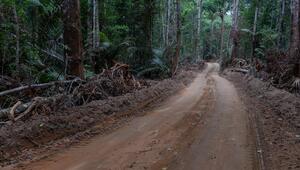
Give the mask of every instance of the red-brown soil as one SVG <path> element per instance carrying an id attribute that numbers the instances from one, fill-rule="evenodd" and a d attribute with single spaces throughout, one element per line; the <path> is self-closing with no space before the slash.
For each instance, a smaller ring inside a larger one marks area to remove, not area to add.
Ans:
<path id="1" fill-rule="evenodd" d="M 51 170 L 64 169 L 89 170 L 93 169 L 110 170 L 129 169 L 133 170 L 150 169 L 156 170 L 173 169 L 181 169 L 195 170 L 199 169 L 248 170 L 256 169 L 255 147 L 245 107 L 241 102 L 235 87 L 227 80 L 218 75 L 219 64 L 209 63 L 206 69 L 195 78 L 193 82 L 188 86 L 154 107 L 147 110 L 141 117 L 134 117 L 125 126 L 105 135 L 98 135 L 89 140 L 83 141 L 69 148 L 65 148 L 46 158 L 40 159 L 19 165 L 20 166 L 6 167 L 5 169 Z M 142 109 L 138 108 L 136 113 L 142 113 Z M 95 126 L 103 126 L 103 122 Z"/>
<path id="2" fill-rule="evenodd" d="M 121 96 L 113 97 L 109 97 L 108 99 L 90 102 L 89 104 L 60 110 L 56 112 L 52 112 L 47 114 L 37 114 L 23 121 L 18 121 L 11 125 L 0 126 L 0 165 L 14 164 L 20 161 L 30 160 L 37 156 L 42 157 L 49 154 L 44 151 L 58 150 L 77 142 L 82 139 L 86 139 L 97 134 L 107 133 L 119 127 L 128 121 L 134 116 L 141 115 L 141 112 L 145 107 L 163 100 L 170 95 L 185 87 L 187 85 L 193 80 L 196 75 L 197 70 L 193 71 L 185 71 L 181 70 L 175 78 L 158 81 L 148 81 L 151 85 L 149 87 L 134 91 Z"/>
<path id="3" fill-rule="evenodd" d="M 225 76 L 235 84 L 243 101 L 247 107 L 248 113 L 254 117 L 257 125 L 257 129 L 261 150 L 257 151 L 262 154 L 263 162 L 265 169 L 274 170 L 279 170 L 300 169 L 300 98 L 284 90 L 281 90 L 273 87 L 268 83 L 255 78 L 246 76 L 235 72 L 225 71 Z"/>
<path id="4" fill-rule="evenodd" d="M 285 91 L 277 89 L 258 79 L 229 71 L 224 72 L 225 77 L 233 82 L 233 83 L 218 75 L 219 65 L 214 63 L 208 63 L 207 67 L 202 73 L 188 72 L 183 72 L 174 79 L 164 80 L 144 89 L 116 97 L 111 97 L 106 100 L 92 102 L 87 105 L 63 110 L 52 115 L 35 115 L 25 122 L 3 127 L 0 130 L 5 136 L 1 139 L 3 143 L 3 160 L 2 165 L 13 164 L 3 169 L 48 170 L 67 169 L 88 170 L 92 169 L 115 170 L 123 169 L 138 170 L 142 169 L 165 170 L 184 170 L 208 169 L 219 170 L 263 169 L 278 170 L 299 169 L 300 156 L 299 111 L 300 102 L 299 98 Z"/>

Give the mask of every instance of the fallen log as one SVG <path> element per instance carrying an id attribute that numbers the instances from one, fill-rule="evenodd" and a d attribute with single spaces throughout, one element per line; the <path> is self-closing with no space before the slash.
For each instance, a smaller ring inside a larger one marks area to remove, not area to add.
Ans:
<path id="1" fill-rule="evenodd" d="M 38 98 L 35 98 L 32 103 L 26 110 L 27 111 L 25 111 L 15 118 L 14 121 L 19 121 L 17 120 L 21 119 L 29 113 L 34 109 L 34 106 L 35 108 L 38 102 Z"/>
<path id="2" fill-rule="evenodd" d="M 61 84 L 67 84 L 77 82 L 81 82 L 84 80 L 78 79 L 74 79 L 74 80 L 58 81 L 48 83 L 40 84 L 35 84 L 24 86 L 19 87 L 12 89 L 0 92 L 0 97 L 3 96 L 8 95 L 10 94 L 19 92 L 31 89 L 42 88 L 47 88 L 47 87 L 56 85 Z"/>
<path id="3" fill-rule="evenodd" d="M 17 121 L 33 111 L 36 107 L 44 104 L 51 103 L 51 102 L 55 103 L 56 101 L 55 97 L 50 97 L 46 98 L 40 97 L 35 97 L 32 101 L 25 104 L 22 104 L 20 101 L 18 102 L 12 107 L 0 110 L 0 119 L 8 119 L 12 121 L 10 122 L 14 122 Z M 64 97 L 64 95 L 62 95 L 56 98 L 59 99 L 62 97 Z"/>
<path id="4" fill-rule="evenodd" d="M 28 103 L 18 105 L 15 109 L 14 112 L 15 115 L 19 114 L 23 112 L 30 106 L 32 102 L 28 102 Z M 8 108 L 0 110 L 0 119 L 8 118 L 10 114 L 10 111 L 13 110 L 13 107 L 9 107 L 11 108 Z"/>
<path id="5" fill-rule="evenodd" d="M 246 74 L 250 71 L 249 70 L 238 68 L 234 68 L 230 70 L 233 72 L 239 72 L 245 74 Z"/>

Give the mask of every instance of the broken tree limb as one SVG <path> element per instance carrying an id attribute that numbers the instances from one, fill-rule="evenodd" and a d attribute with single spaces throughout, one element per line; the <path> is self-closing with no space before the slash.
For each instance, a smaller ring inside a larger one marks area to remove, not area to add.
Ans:
<path id="1" fill-rule="evenodd" d="M 33 110 L 38 104 L 43 102 L 47 100 L 45 99 L 47 98 L 37 97 L 33 99 L 32 102 L 24 104 L 23 105 L 20 101 L 17 103 L 11 108 L 5 109 L 0 112 L 0 119 L 9 117 L 12 120 L 7 122 L 6 121 L 6 125 L 8 122 L 14 122 L 19 120 L 20 119 L 21 119 L 29 113 L 31 113 Z M 14 116 L 18 114 L 18 116 L 16 117 Z"/>
<path id="2" fill-rule="evenodd" d="M 9 117 L 13 122 L 15 118 L 15 113 L 18 106 L 22 104 L 21 100 L 20 102 L 19 100 L 11 109 L 9 113 L 10 113 L 9 116 Z"/>
<path id="3" fill-rule="evenodd" d="M 0 122 L 0 125 L 4 125 L 8 124 L 8 122 Z"/>
<path id="4" fill-rule="evenodd" d="M 81 82 L 84 80 L 79 79 L 75 79 L 75 80 L 59 81 L 47 83 L 41 84 L 35 84 L 24 86 L 19 87 L 12 89 L 0 92 L 0 97 L 3 96 L 18 92 L 27 90 L 31 89 L 40 88 L 45 88 L 51 86 L 53 86 L 59 84 L 67 84 L 77 82 L 77 81 Z"/>
<path id="5" fill-rule="evenodd" d="M 246 74 L 250 71 L 249 70 L 238 68 L 234 68 L 230 70 L 233 72 L 239 72 L 245 74 Z"/>
<path id="6" fill-rule="evenodd" d="M 32 102 L 30 102 L 28 103 L 22 104 L 17 106 L 14 113 L 16 114 L 14 115 L 19 114 L 23 112 L 30 106 Z M 12 109 L 12 107 L 11 107 L 9 108 L 8 108 L 0 110 L 0 119 L 7 118 L 9 117 L 10 112 Z"/>
<path id="7" fill-rule="evenodd" d="M 27 110 L 22 113 L 17 117 L 13 120 L 16 121 L 17 121 L 25 116 L 33 110 L 36 106 L 38 102 L 38 99 L 40 98 L 35 98 L 31 105 L 27 108 Z"/>

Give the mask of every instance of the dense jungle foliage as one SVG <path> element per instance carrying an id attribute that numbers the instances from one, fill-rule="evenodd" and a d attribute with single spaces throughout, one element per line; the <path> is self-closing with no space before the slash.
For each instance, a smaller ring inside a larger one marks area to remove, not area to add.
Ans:
<path id="1" fill-rule="evenodd" d="M 25 83 L 39 83 L 65 79 L 71 76 L 88 77 L 101 72 L 103 68 L 111 67 L 115 62 L 125 63 L 131 66 L 132 72 L 139 76 L 154 77 L 168 77 L 176 73 L 178 63 L 215 58 L 220 58 L 224 61 L 230 61 L 235 57 L 251 59 L 255 57 L 266 64 L 270 51 L 280 57 L 281 53 L 294 57 L 295 52 L 291 52 L 291 48 L 297 51 L 299 44 L 299 5 L 298 0 L 159 0 L 43 0 L 0 0 L 0 70 L 3 77 Z M 299 63 L 299 56 L 297 60 L 292 62 Z M 295 76 L 300 74 L 296 71 Z"/>

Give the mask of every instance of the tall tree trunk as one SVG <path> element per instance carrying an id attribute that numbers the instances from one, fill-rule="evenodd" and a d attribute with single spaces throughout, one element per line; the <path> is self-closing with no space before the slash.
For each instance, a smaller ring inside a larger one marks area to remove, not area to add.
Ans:
<path id="1" fill-rule="evenodd" d="M 165 16 L 164 11 L 163 13 L 160 9 L 160 17 L 162 26 L 161 27 L 161 39 L 162 41 L 160 43 L 160 48 L 162 49 L 165 44 L 166 40 L 165 39 L 165 31 L 166 33 L 165 28 L 166 28 L 165 24 L 166 24 L 165 20 Z M 163 1 L 160 1 L 160 7 L 163 7 L 164 5 Z"/>
<path id="2" fill-rule="evenodd" d="M 259 11 L 259 7 L 256 7 L 254 19 L 253 25 L 253 29 L 252 33 L 253 31 L 252 38 L 252 56 L 253 58 L 256 57 L 256 53 L 255 51 L 257 47 L 258 43 L 257 40 L 258 42 L 257 37 L 257 22 Z"/>
<path id="3" fill-rule="evenodd" d="M 1 74 L 3 77 L 4 73 L 4 68 L 5 60 L 6 56 L 5 45 L 3 45 L 2 54 L 0 54 L 1 60 Z"/>
<path id="4" fill-rule="evenodd" d="M 300 20 L 299 19 L 299 2 L 300 0 L 291 0 L 291 11 L 292 17 L 291 34 L 290 50 L 290 54 L 293 58 L 296 55 L 299 50 L 300 39 L 299 24 Z"/>
<path id="5" fill-rule="evenodd" d="M 100 43 L 100 39 L 99 35 L 100 31 L 99 24 L 99 4 L 98 0 L 93 0 L 93 47 L 95 48 L 99 48 Z"/>
<path id="6" fill-rule="evenodd" d="M 94 36 L 93 15 L 93 1 L 95 0 L 88 0 L 87 21 L 87 40 L 86 38 L 87 46 L 87 51 L 86 56 L 88 59 L 94 72 L 96 71 L 95 68 L 96 62 L 95 64 L 94 47 Z"/>
<path id="7" fill-rule="evenodd" d="M 221 62 L 225 61 L 224 60 L 223 52 L 224 46 L 224 38 L 225 24 L 224 20 L 226 13 L 226 5 L 225 0 L 222 1 L 223 8 L 221 14 L 220 12 L 221 26 L 221 33 L 220 37 L 221 41 L 220 42 L 220 46 L 219 57 L 221 58 Z"/>
<path id="8" fill-rule="evenodd" d="M 100 56 L 100 49 L 99 51 L 100 43 L 100 35 L 99 18 L 99 0 L 93 0 L 93 34 L 93 48 L 96 53 L 93 56 L 92 54 L 92 59 L 94 71 L 97 75 L 100 71 L 100 65 L 98 57 Z"/>
<path id="9" fill-rule="evenodd" d="M 20 78 L 20 31 L 19 18 L 17 13 L 16 4 L 13 7 L 14 20 L 15 24 L 15 31 L 16 37 L 15 35 L 16 41 L 16 77 L 19 82 Z"/>
<path id="10" fill-rule="evenodd" d="M 232 12 L 233 10 L 232 19 L 232 28 L 230 37 L 231 37 L 232 48 L 231 55 L 231 60 L 232 60 L 238 57 L 239 43 L 239 31 L 238 24 L 239 8 L 239 0 L 233 0 L 233 7 Z"/>
<path id="11" fill-rule="evenodd" d="M 280 12 L 281 10 L 279 20 L 277 27 L 278 33 L 279 35 L 277 41 L 277 45 L 278 49 L 282 49 L 283 47 L 284 42 L 283 39 L 283 34 L 284 24 L 285 8 L 286 4 L 286 0 L 281 0 L 280 5 Z"/>
<path id="12" fill-rule="evenodd" d="M 170 9 L 169 2 L 171 0 L 167 0 L 165 3 L 165 8 L 164 12 L 165 10 L 164 23 L 163 22 L 164 30 L 164 46 L 167 46 L 168 44 L 168 36 L 169 26 L 168 28 L 169 24 L 169 7 Z"/>
<path id="13" fill-rule="evenodd" d="M 3 77 L 4 73 L 4 67 L 6 55 L 6 48 L 7 50 L 6 44 L 3 44 L 1 47 L 0 53 L 1 67 L 1 74 Z M 2 10 L 2 6 L 0 6 L 0 28 L 2 29 L 1 25 L 2 25 L 3 22 L 4 24 L 4 15 L 1 10 Z M 6 32 L 6 28 L 5 29 L 4 27 L 3 32 Z M 4 41 L 4 39 L 0 39 L 0 41 Z"/>
<path id="14" fill-rule="evenodd" d="M 179 59 L 180 57 L 181 41 L 181 7 L 180 0 L 176 0 L 176 5 L 175 3 L 176 9 L 176 50 L 175 55 L 173 60 L 172 69 L 172 76 L 174 76 L 176 74 L 178 66 Z"/>
<path id="15" fill-rule="evenodd" d="M 225 8 L 224 6 L 222 13 L 220 17 L 221 19 L 221 31 L 220 40 L 221 38 L 220 43 L 220 48 L 219 55 L 223 62 L 224 58 L 222 57 L 224 57 L 223 55 L 224 41 L 224 34 L 225 28 L 224 24 L 225 26 L 224 22 L 225 12 Z"/>
<path id="16" fill-rule="evenodd" d="M 97 64 L 97 57 L 99 57 L 100 37 L 100 28 L 99 21 L 100 23 L 99 16 L 99 0 L 89 0 L 88 3 L 88 37 L 87 37 L 89 57 L 94 71 L 96 73 L 98 73 L 100 68 L 99 69 L 100 66 L 98 62 Z"/>
<path id="17" fill-rule="evenodd" d="M 4 71 L 4 65 L 5 49 L 3 44 L 1 47 L 0 45 L 1 50 L 0 48 L 0 64 L 1 74 L 3 77 Z M 3 17 L 2 9 L 2 5 L 0 5 L 0 27 L 2 30 L 2 23 L 4 23 L 3 20 L 4 20 Z M 0 39 L 0 44 L 1 42 L 2 41 L 4 40 L 2 39 Z M 5 32 L 4 29 L 3 32 Z"/>
<path id="18" fill-rule="evenodd" d="M 80 18 L 80 5 L 79 0 L 64 0 L 62 8 L 63 8 L 63 14 L 64 36 L 64 43 L 66 47 L 65 50 L 65 60 L 67 68 L 67 74 L 71 76 L 75 76 L 84 79 L 84 69 L 82 57 L 83 50 L 82 43 L 81 23 Z"/>
<path id="19" fill-rule="evenodd" d="M 146 49 L 146 53 L 147 59 L 150 59 L 152 56 L 152 35 L 153 23 L 154 5 L 154 1 L 152 0 L 145 0 L 144 5 L 144 11 L 145 9 L 144 18 L 144 31 L 145 35 Z"/>
<path id="20" fill-rule="evenodd" d="M 190 39 L 191 40 L 192 50 L 192 54 L 195 56 L 193 57 L 197 57 L 197 50 L 196 52 L 197 48 L 197 15 L 192 15 L 191 22 L 192 20 L 192 35 Z"/>
<path id="21" fill-rule="evenodd" d="M 166 47 L 170 45 L 172 36 L 172 30 L 171 32 L 172 26 L 172 14 L 173 8 L 172 10 L 173 4 L 173 0 L 167 0 L 166 3 L 166 12 L 165 27 L 166 25 L 165 32 L 165 45 Z"/>
<path id="22" fill-rule="evenodd" d="M 93 38 L 94 38 L 93 32 L 94 28 L 93 23 L 93 1 L 95 0 L 88 0 L 88 12 L 87 17 L 88 15 L 87 22 L 87 46 L 88 50 L 92 50 L 94 45 L 93 42 L 94 42 Z"/>
<path id="23" fill-rule="evenodd" d="M 291 3 L 291 12 L 292 16 L 291 29 L 291 36 L 290 49 L 289 51 L 291 59 L 291 63 L 295 64 L 295 67 L 294 72 L 295 76 L 300 76 L 300 59 L 299 55 L 300 41 L 300 20 L 299 16 L 300 4 L 300 0 L 292 0 Z"/>
<path id="24" fill-rule="evenodd" d="M 103 29 L 106 25 L 106 16 L 107 4 L 106 0 L 98 0 L 98 5 L 99 21 L 99 27 L 100 31 L 103 30 Z M 102 41 L 100 40 L 99 40 L 100 42 Z"/>
<path id="25" fill-rule="evenodd" d="M 201 32 L 201 26 L 202 12 L 203 0 L 198 0 L 197 3 L 197 28 L 195 40 L 195 46 L 196 50 L 195 48 L 196 56 L 199 60 L 200 59 L 201 51 L 200 42 L 201 38 L 200 40 Z"/>
<path id="26" fill-rule="evenodd" d="M 209 26 L 211 26 L 210 31 L 210 35 L 211 33 L 210 38 L 210 50 L 209 51 L 211 56 L 213 53 L 213 47 L 214 41 L 213 43 L 214 39 L 214 20 L 216 19 L 212 19 L 211 21 L 211 25 Z"/>

